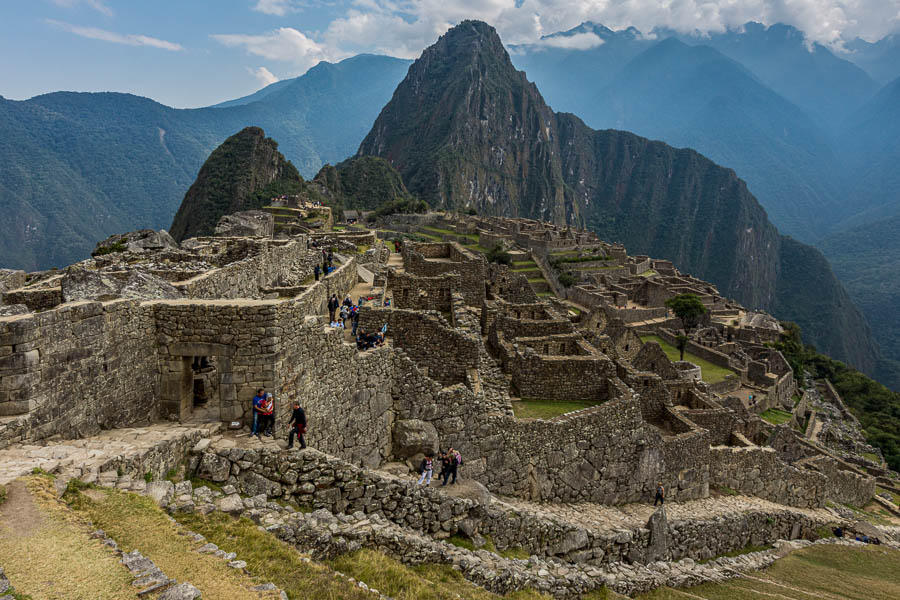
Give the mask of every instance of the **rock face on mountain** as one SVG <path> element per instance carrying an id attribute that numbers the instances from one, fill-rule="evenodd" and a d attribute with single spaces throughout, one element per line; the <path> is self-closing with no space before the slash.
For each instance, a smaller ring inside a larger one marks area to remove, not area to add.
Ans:
<path id="1" fill-rule="evenodd" d="M 178 242 L 190 237 L 212 234 L 218 221 L 223 215 L 260 208 L 274 195 L 299 193 L 305 189 L 305 183 L 292 163 L 279 152 L 277 142 L 267 137 L 261 128 L 249 127 L 230 137 L 212 153 L 201 169 L 196 180 L 186 194 L 170 228 L 171 234 Z"/>
<path id="2" fill-rule="evenodd" d="M 481 213 L 538 218 L 590 228 L 607 240 L 623 242 L 630 252 L 668 258 L 686 271 L 715 283 L 724 292 L 750 307 L 779 308 L 778 317 L 798 322 L 816 346 L 865 371 L 874 369 L 876 350 L 864 320 L 819 253 L 780 235 L 742 180 L 731 170 L 720 167 L 691 149 L 678 149 L 622 131 L 593 131 L 574 115 L 553 112 L 524 73 L 515 70 L 494 29 L 482 22 L 465 21 L 445 34 L 414 63 L 360 146 L 359 154 L 385 157 L 401 174 L 409 190 L 433 206 L 450 209 L 473 207 Z M 815 287 L 798 288 L 781 276 L 785 266 L 810 269 L 803 281 L 816 281 Z M 802 257 L 821 259 L 797 263 L 797 249 Z"/>
<path id="3" fill-rule="evenodd" d="M 321 194 L 327 198 L 329 205 L 340 208 L 351 209 L 374 210 L 386 204 L 410 200 L 411 196 L 398 172 L 384 159 L 372 156 L 355 156 L 335 165 L 325 165 L 311 182 Z"/>

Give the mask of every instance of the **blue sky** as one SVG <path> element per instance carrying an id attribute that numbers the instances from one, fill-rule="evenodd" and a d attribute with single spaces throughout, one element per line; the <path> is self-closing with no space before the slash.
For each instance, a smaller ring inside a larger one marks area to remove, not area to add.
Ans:
<path id="1" fill-rule="evenodd" d="M 505 43 L 533 43 L 543 35 L 567 29 L 589 19 L 616 29 L 633 26 L 645 32 L 658 25 L 684 31 L 718 31 L 754 20 L 769 24 L 780 22 L 796 25 L 813 40 L 839 47 L 843 41 L 859 36 L 873 41 L 899 29 L 900 0 L 639 0 L 0 0 L 0 96 L 18 100 L 55 90 L 131 92 L 177 107 L 203 106 L 244 95 L 278 79 L 297 76 L 321 60 L 336 61 L 362 51 L 412 58 L 451 26 L 465 18 L 481 18 L 496 26 Z"/>

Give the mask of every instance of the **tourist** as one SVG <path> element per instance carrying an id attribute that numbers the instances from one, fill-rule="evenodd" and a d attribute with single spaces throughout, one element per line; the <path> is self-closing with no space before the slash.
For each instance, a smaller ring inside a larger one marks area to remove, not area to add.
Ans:
<path id="1" fill-rule="evenodd" d="M 274 412 L 274 399 L 272 393 L 267 393 L 261 407 L 261 414 L 260 429 L 265 436 L 272 437 L 275 423 Z"/>
<path id="2" fill-rule="evenodd" d="M 327 258 L 329 266 L 333 265 L 333 251 L 334 250 L 330 249 L 328 251 Z"/>
<path id="3" fill-rule="evenodd" d="M 319 281 L 321 270 L 318 264 L 317 263 L 314 267 L 314 273 L 315 281 Z"/>
<path id="4" fill-rule="evenodd" d="M 252 409 L 253 417 L 251 429 L 251 435 L 258 435 L 260 420 L 260 412 L 265 396 L 265 392 L 264 388 L 259 388 L 252 400 Z"/>
<path id="5" fill-rule="evenodd" d="M 353 302 L 352 301 L 349 293 L 348 293 L 345 298 L 342 304 L 348 308 L 348 310 L 353 306 Z"/>
<path id="6" fill-rule="evenodd" d="M 654 506 L 658 504 L 664 504 L 665 496 L 665 489 L 662 483 L 658 482 L 656 489 L 655 499 L 654 502 Z"/>
<path id="7" fill-rule="evenodd" d="M 349 310 L 346 305 L 342 305 L 340 309 L 339 315 L 341 324 L 342 327 L 346 327 L 346 324 L 349 317 Z"/>
<path id="8" fill-rule="evenodd" d="M 441 465 L 441 470 L 438 478 L 442 480 L 441 487 L 446 485 L 451 472 L 451 467 L 454 461 L 454 459 L 449 452 L 439 452 L 439 457 Z"/>
<path id="9" fill-rule="evenodd" d="M 839 526 L 832 529 L 833 534 L 838 538 L 842 538 L 844 534 L 843 529 Z"/>
<path id="10" fill-rule="evenodd" d="M 306 432 L 307 421 L 304 409 L 300 405 L 299 401 L 295 400 L 293 403 L 293 409 L 291 418 L 288 425 L 291 426 L 287 448 L 290 449 L 294 447 L 294 436 L 296 435 L 299 441 L 301 450 L 307 447 L 303 436 Z"/>
<path id="11" fill-rule="evenodd" d="M 352 334 L 356 337 L 359 321 L 359 312 L 358 307 L 354 306 L 351 311 Z"/>
<path id="12" fill-rule="evenodd" d="M 356 334 L 357 349 L 361 351 L 365 351 L 365 329 L 359 328 Z"/>
<path id="13" fill-rule="evenodd" d="M 427 453 L 423 459 L 419 469 L 420 475 L 416 485 L 426 484 L 424 485 L 429 486 L 433 475 L 433 462 L 432 453 Z"/>
<path id="14" fill-rule="evenodd" d="M 330 322 L 335 322 L 335 313 L 339 306 L 339 302 L 336 295 L 334 293 L 328 303 L 328 307 L 330 318 Z"/>
<path id="15" fill-rule="evenodd" d="M 462 459 L 460 453 L 452 447 L 448 449 L 448 454 L 450 458 L 450 462 L 449 475 L 453 477 L 450 483 L 453 486 L 456 482 L 459 467 L 462 463 Z"/>

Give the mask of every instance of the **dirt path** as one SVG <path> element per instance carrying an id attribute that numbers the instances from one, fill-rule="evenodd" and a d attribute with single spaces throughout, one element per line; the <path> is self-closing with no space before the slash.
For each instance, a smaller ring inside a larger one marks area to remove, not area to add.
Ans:
<path id="1" fill-rule="evenodd" d="M 131 585 L 131 577 L 112 550 L 88 536 L 90 528 L 56 499 L 51 482 L 43 478 L 35 477 L 12 482 L 7 487 L 8 499 L 0 508 L 0 563 L 17 592 L 37 599 L 66 600 L 75 598 L 134 599 L 136 591 Z"/>

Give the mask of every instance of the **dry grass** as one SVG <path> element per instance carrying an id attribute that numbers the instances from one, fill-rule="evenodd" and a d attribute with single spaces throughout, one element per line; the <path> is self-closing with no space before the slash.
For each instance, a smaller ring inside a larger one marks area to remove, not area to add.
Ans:
<path id="1" fill-rule="evenodd" d="M 286 591 L 290 598 L 326 600 L 371 600 L 373 596 L 342 578 L 338 577 L 329 567 L 311 561 L 294 548 L 258 528 L 255 523 L 247 519 L 236 519 L 220 513 L 214 513 L 206 517 L 195 515 L 179 515 L 178 520 L 193 531 L 201 534 L 224 550 L 237 552 L 240 559 L 247 561 L 247 572 L 263 580 L 272 582 Z"/>
<path id="2" fill-rule="evenodd" d="M 263 582 L 227 566 L 226 561 L 210 555 L 201 555 L 194 551 L 203 544 L 178 533 L 177 527 L 157 505 L 149 498 L 115 490 L 91 490 L 89 495 L 82 492 L 68 492 L 67 497 L 75 511 L 90 519 L 96 527 L 103 529 L 125 551 L 138 550 L 153 561 L 169 577 L 181 582 L 189 582 L 201 590 L 204 598 L 225 598 L 237 600 L 259 600 L 259 594 L 250 590 L 252 586 Z M 243 559 L 243 552 L 237 557 Z"/>
<path id="3" fill-rule="evenodd" d="M 840 599 L 863 600 L 894 600 L 900 597 L 900 552 L 880 546 L 852 547 L 821 545 L 800 550 L 777 562 L 766 570 L 720 584 L 706 584 L 681 591 L 669 588 L 662 588 L 640 597 L 644 600 L 683 600 L 691 597 L 709 600 L 757 600 L 761 598 L 778 598 L 790 600 L 835 600 Z"/>
<path id="4" fill-rule="evenodd" d="M 383 554 L 369 550 L 361 550 L 354 553 L 342 556 L 328 563 L 340 571 L 367 583 L 368 585 L 397 600 L 446 600 L 460 598 L 475 600 L 497 600 L 504 598 L 511 600 L 549 600 L 549 596 L 542 595 L 532 590 L 524 590 L 501 596 L 487 591 L 467 581 L 460 572 L 447 565 L 426 564 L 411 568 Z"/>
<path id="5" fill-rule="evenodd" d="M 560 415 L 598 405 L 598 402 L 582 401 L 561 401 L 534 399 L 522 399 L 517 401 L 512 402 L 513 411 L 516 418 L 523 419 L 550 419 Z"/>
<path id="6" fill-rule="evenodd" d="M 134 600 L 136 591 L 131 585 L 132 578 L 114 553 L 99 541 L 89 537 L 90 527 L 57 499 L 52 489 L 52 481 L 44 477 L 29 477 L 9 485 L 8 500 L 0 509 L 0 562 L 20 598 L 71 600 L 77 598 L 129 599 Z"/>

